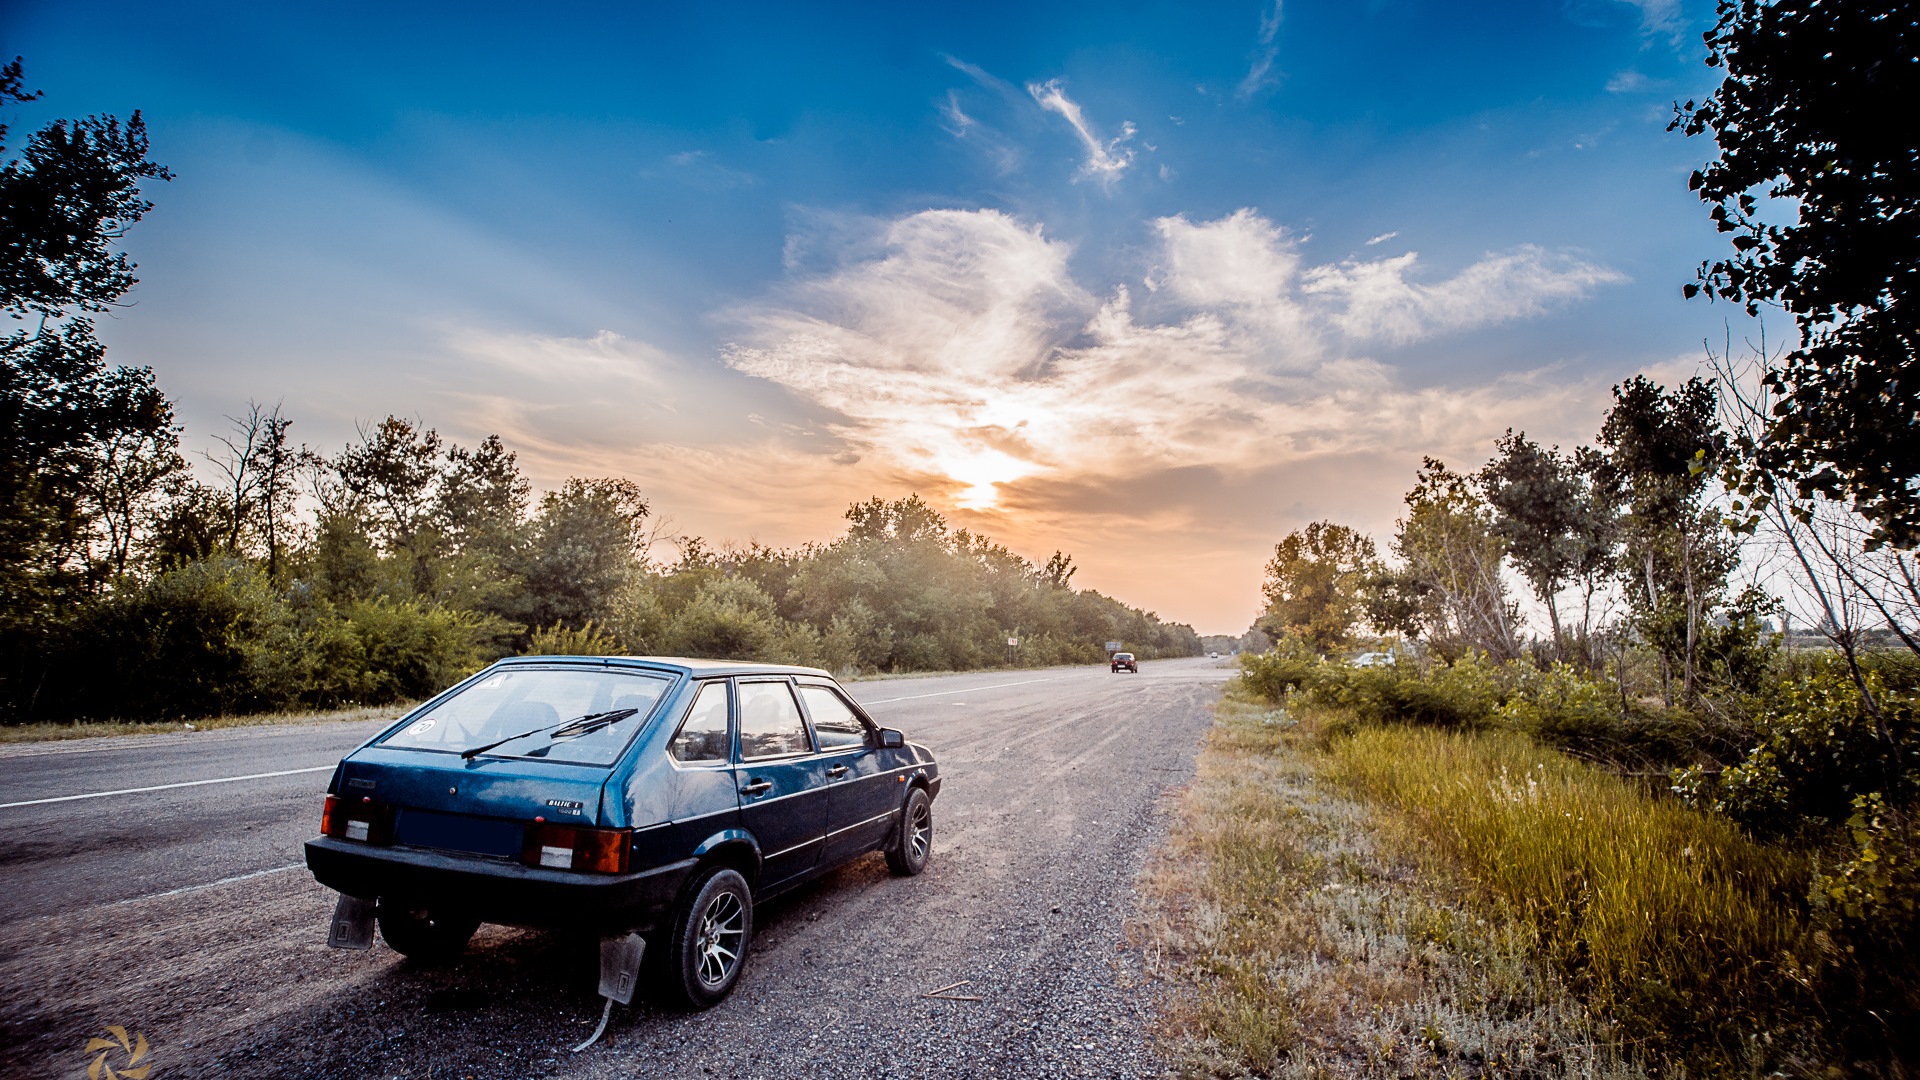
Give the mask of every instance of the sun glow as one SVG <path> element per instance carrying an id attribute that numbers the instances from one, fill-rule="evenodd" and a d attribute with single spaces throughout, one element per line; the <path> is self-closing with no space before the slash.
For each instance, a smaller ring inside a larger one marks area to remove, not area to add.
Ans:
<path id="1" fill-rule="evenodd" d="M 999 485 L 1042 472 L 1041 466 L 991 448 L 957 450 L 935 455 L 932 468 L 959 484 L 965 485 L 955 496 L 955 504 L 963 509 L 976 510 L 992 509 L 999 498 Z"/>

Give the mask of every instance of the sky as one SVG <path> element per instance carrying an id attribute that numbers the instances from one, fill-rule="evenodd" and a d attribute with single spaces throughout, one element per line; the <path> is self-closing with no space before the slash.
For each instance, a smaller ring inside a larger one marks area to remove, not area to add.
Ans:
<path id="1" fill-rule="evenodd" d="M 1671 383 L 1695 372 L 1706 342 L 1749 332 L 1729 307 L 1681 297 L 1697 266 L 1725 248 L 1685 181 L 1713 147 L 1665 130 L 1674 103 L 1712 90 L 1699 36 L 1713 18 L 1708 0 L 1636 0 L 867 5 L 138 5 L 0 0 L 0 53 L 19 56 L 43 100 L 6 111 L 18 135 L 59 116 L 142 111 L 172 182 L 152 187 L 155 210 L 124 239 L 142 281 L 100 327 L 112 362 L 150 366 L 177 405 L 187 448 L 204 449 L 249 400 L 283 405 L 296 440 L 330 452 L 388 413 L 417 419 L 463 445 L 499 433 L 541 489 L 576 475 L 631 477 L 679 535 L 789 546 L 838 536 L 849 503 L 913 494 L 1036 561 L 1064 549 L 1087 586 L 1210 633 L 1239 633 L 1259 611 L 1261 568 L 1281 536 L 1321 518 L 1387 537 L 1423 455 L 1470 471 L 1509 427 L 1563 447 L 1592 441 L 1614 385 L 1639 372 Z"/>

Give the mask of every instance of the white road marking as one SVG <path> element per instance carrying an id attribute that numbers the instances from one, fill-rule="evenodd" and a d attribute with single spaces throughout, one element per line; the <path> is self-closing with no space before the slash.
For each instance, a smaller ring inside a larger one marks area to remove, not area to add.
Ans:
<path id="1" fill-rule="evenodd" d="M 284 770 L 239 776 L 156 785 L 144 787 L 19 801 L 0 804 L 1 809 L 134 794 L 188 787 L 227 783 L 310 773 L 332 771 L 336 766 L 327 765 L 307 768 Z"/>
<path id="2" fill-rule="evenodd" d="M 1016 686 L 1029 685 L 1035 683 L 1061 680 L 1072 676 L 1057 676 L 1048 678 L 1020 681 L 925 694 L 913 695 L 860 703 L 867 706 L 903 701 L 937 697 Z"/>
<path id="3" fill-rule="evenodd" d="M 106 906 L 116 906 L 184 894 L 201 890 L 305 868 L 305 863 L 297 863 L 233 876 L 206 883 L 182 887 L 156 893 L 115 901 Z"/>

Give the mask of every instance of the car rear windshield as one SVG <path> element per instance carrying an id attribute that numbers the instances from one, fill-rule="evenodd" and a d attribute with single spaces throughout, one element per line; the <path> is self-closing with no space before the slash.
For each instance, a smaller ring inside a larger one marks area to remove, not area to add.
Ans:
<path id="1" fill-rule="evenodd" d="M 444 700 L 383 740 L 387 747 L 461 752 L 501 740 L 509 740 L 483 752 L 488 756 L 519 757 L 599 765 L 612 765 L 673 681 L 666 677 L 619 670 L 529 668 L 499 670 Z M 595 721 L 616 716 L 609 723 Z"/>

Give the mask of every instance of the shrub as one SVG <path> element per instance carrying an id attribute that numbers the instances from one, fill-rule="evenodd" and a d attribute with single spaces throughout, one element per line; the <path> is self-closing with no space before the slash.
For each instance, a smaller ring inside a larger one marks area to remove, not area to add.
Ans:
<path id="1" fill-rule="evenodd" d="M 1762 833 L 1781 834 L 1817 830 L 1848 819 L 1855 797 L 1880 792 L 1897 805 L 1910 805 L 1920 789 L 1920 726 L 1916 726 L 1914 698 L 1888 693 L 1876 674 L 1868 672 L 1865 680 L 1878 701 L 1892 744 L 1883 738 L 1850 676 L 1835 662 L 1794 684 L 1756 720 L 1760 741 L 1741 762 L 1715 775 L 1697 766 L 1675 773 L 1674 789 L 1689 801 L 1727 815 Z"/>
<path id="2" fill-rule="evenodd" d="M 1813 890 L 1818 922 L 1832 944 L 1830 963 L 1821 974 L 1822 1001 L 1834 1016 L 1853 1020 L 1840 1025 L 1846 1055 L 1852 1059 L 1913 1061 L 1920 1057 L 1920 972 L 1916 972 L 1916 942 L 1920 942 L 1920 832 L 1911 813 L 1891 806 L 1878 792 L 1854 797 L 1844 853 L 1831 870 L 1815 876 Z"/>
<path id="3" fill-rule="evenodd" d="M 692 657 L 749 660 L 774 660 L 781 638 L 781 625 L 772 598 L 752 581 L 742 578 L 721 578 L 701 585 L 691 600 L 669 620 L 663 635 L 665 649 L 670 653 Z"/>
<path id="4" fill-rule="evenodd" d="M 617 655 L 620 651 L 615 639 L 597 628 L 589 621 L 579 629 L 570 629 L 558 624 L 536 630 L 532 634 L 525 655 L 588 656 Z"/>
<path id="5" fill-rule="evenodd" d="M 1480 655 L 1471 653 L 1453 664 L 1427 668 L 1406 659 L 1381 667 L 1352 667 L 1342 662 L 1315 658 L 1302 643 L 1285 641 L 1266 654 L 1241 654 L 1243 682 L 1258 695 L 1275 703 L 1285 702 L 1288 693 L 1303 692 L 1314 703 L 1335 707 L 1363 719 L 1449 728 L 1470 728 L 1488 725 L 1505 696 L 1506 669 Z"/>
<path id="6" fill-rule="evenodd" d="M 488 662 L 491 642 L 507 625 L 497 618 L 422 603 L 381 599 L 352 601 L 340 607 L 320 609 L 309 630 L 305 650 L 310 665 L 304 696 L 311 704 L 330 707 L 348 703 L 375 704 L 431 696 Z"/>
<path id="7" fill-rule="evenodd" d="M 1320 659 L 1296 637 L 1282 637 L 1271 651 L 1260 653 L 1242 652 L 1238 658 L 1244 683 L 1253 693 L 1266 700 L 1276 703 L 1284 702 L 1288 693 L 1305 688 L 1322 666 Z"/>
<path id="8" fill-rule="evenodd" d="M 291 613 L 259 569 L 240 559 L 221 557 L 187 563 L 159 575 L 146 585 L 115 594 L 83 610 L 75 621 L 71 643 L 62 651 L 43 701 L 53 710 L 79 715 L 143 718 L 208 715 L 280 708 L 297 701 L 299 644 Z"/>

